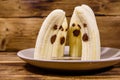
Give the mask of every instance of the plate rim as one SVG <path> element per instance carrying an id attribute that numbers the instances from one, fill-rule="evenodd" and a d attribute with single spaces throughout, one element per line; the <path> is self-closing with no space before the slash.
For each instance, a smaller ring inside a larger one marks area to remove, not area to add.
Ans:
<path id="1" fill-rule="evenodd" d="M 33 61 L 46 62 L 53 62 L 66 63 L 64 62 L 70 63 L 74 63 L 72 62 L 77 63 L 92 63 L 101 62 L 105 62 L 114 61 L 120 60 L 120 57 L 109 58 L 105 59 L 95 60 L 89 60 L 85 61 L 77 60 L 48 60 L 40 59 L 36 59 L 24 56 L 21 54 L 25 54 L 22 52 L 29 50 L 36 49 L 34 48 L 27 48 L 29 49 L 24 49 L 17 52 L 17 56 L 23 59 L 32 60 Z M 103 48 L 108 48 L 120 50 L 120 49 L 116 48 L 106 47 L 100 47 Z M 32 54 L 33 54 L 33 53 L 32 52 Z M 119 62 L 120 62 L 120 61 L 119 61 Z"/>

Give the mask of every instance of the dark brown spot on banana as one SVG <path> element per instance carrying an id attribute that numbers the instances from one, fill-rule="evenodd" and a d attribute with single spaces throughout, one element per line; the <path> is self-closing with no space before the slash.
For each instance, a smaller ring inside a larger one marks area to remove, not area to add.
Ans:
<path id="1" fill-rule="evenodd" d="M 63 27 L 61 30 L 62 31 L 64 31 Z"/>
<path id="2" fill-rule="evenodd" d="M 85 27 L 87 27 L 87 24 L 85 23 L 82 25 Z"/>
<path id="3" fill-rule="evenodd" d="M 57 25 L 54 25 L 53 29 L 56 30 L 57 29 Z"/>
<path id="4" fill-rule="evenodd" d="M 73 28 L 75 25 L 75 23 L 73 23 L 72 26 Z"/>
<path id="5" fill-rule="evenodd" d="M 64 31 L 63 26 L 62 28 L 62 24 L 59 28 L 59 30 Z"/>
<path id="6" fill-rule="evenodd" d="M 81 29 L 81 26 L 78 24 L 77 26 Z"/>
<path id="7" fill-rule="evenodd" d="M 56 39 L 56 35 L 53 35 L 51 38 L 51 43 L 53 44 L 54 43 Z"/>
<path id="8" fill-rule="evenodd" d="M 73 34 L 75 37 L 79 36 L 80 32 L 80 30 L 75 30 L 74 29 Z"/>
<path id="9" fill-rule="evenodd" d="M 87 33 L 85 33 L 82 38 L 84 42 L 85 41 L 89 41 L 87 40 L 89 39 Z"/>
<path id="10" fill-rule="evenodd" d="M 59 28 L 59 31 L 62 27 L 61 25 Z"/>
<path id="11" fill-rule="evenodd" d="M 61 45 L 65 43 L 65 37 L 61 37 L 60 39 L 60 43 Z"/>
<path id="12" fill-rule="evenodd" d="M 68 31 L 68 28 L 65 30 Z"/>
<path id="13" fill-rule="evenodd" d="M 68 31 L 69 27 L 67 27 L 66 31 Z"/>

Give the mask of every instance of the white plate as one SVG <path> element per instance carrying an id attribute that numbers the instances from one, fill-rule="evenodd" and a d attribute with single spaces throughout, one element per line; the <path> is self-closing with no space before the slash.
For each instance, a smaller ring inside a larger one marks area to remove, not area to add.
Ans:
<path id="1" fill-rule="evenodd" d="M 44 68 L 54 69 L 69 70 L 90 70 L 103 68 L 108 67 L 120 62 L 120 49 L 113 48 L 103 47 L 102 46 L 101 55 L 101 59 L 99 60 L 93 61 L 89 61 L 73 60 L 37 60 L 33 58 L 34 50 L 34 48 L 33 48 L 22 50 L 17 53 L 17 55 L 28 63 L 32 65 Z M 65 54 L 68 54 L 69 48 L 67 45 L 65 48 Z"/>

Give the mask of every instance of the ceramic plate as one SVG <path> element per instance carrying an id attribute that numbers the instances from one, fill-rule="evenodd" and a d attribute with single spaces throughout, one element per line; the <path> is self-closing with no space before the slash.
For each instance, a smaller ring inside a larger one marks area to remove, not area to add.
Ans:
<path id="1" fill-rule="evenodd" d="M 120 62 L 120 49 L 113 48 L 103 47 L 102 46 L 101 53 L 101 58 L 100 60 L 90 61 L 73 60 L 38 60 L 33 58 L 34 52 L 34 48 L 27 49 L 19 51 L 17 54 L 19 57 L 28 63 L 35 66 L 45 68 L 54 69 L 69 70 L 90 70 L 103 68 L 111 66 Z M 67 45 L 65 48 L 65 53 L 67 56 L 69 49 L 69 48 Z"/>

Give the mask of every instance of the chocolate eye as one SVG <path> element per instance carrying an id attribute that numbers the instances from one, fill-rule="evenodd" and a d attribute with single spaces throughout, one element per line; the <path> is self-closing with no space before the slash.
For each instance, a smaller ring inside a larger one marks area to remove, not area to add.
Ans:
<path id="1" fill-rule="evenodd" d="M 89 39 L 87 33 L 85 33 L 82 38 L 84 42 L 85 41 L 89 41 L 87 40 Z"/>
<path id="2" fill-rule="evenodd" d="M 77 26 L 81 29 L 81 26 L 78 24 Z"/>
<path id="3" fill-rule="evenodd" d="M 59 28 L 59 30 L 63 31 L 64 30 L 62 26 L 62 24 Z"/>
<path id="4" fill-rule="evenodd" d="M 57 25 L 54 25 L 53 28 L 55 31 L 57 29 Z"/>
<path id="5" fill-rule="evenodd" d="M 61 29 L 62 29 L 62 25 L 58 28 Z"/>
<path id="6" fill-rule="evenodd" d="M 69 27 L 67 27 L 66 31 L 68 31 Z"/>
<path id="7" fill-rule="evenodd" d="M 54 43 L 56 39 L 56 35 L 53 35 L 51 38 L 51 43 L 53 44 Z"/>
<path id="8" fill-rule="evenodd" d="M 60 43 L 61 45 L 65 43 L 65 37 L 61 37 L 60 39 Z"/>
<path id="9" fill-rule="evenodd" d="M 64 31 L 63 27 L 61 30 L 62 31 Z"/>
<path id="10" fill-rule="evenodd" d="M 68 28 L 65 30 L 68 31 Z"/>
<path id="11" fill-rule="evenodd" d="M 87 27 L 87 24 L 85 23 L 82 25 L 85 27 Z"/>
<path id="12" fill-rule="evenodd" d="M 81 30 L 74 30 L 73 33 L 73 35 L 77 37 L 78 35 L 79 37 L 80 31 Z"/>
<path id="13" fill-rule="evenodd" d="M 75 24 L 75 23 L 73 23 L 72 25 L 74 28 Z"/>

